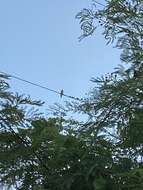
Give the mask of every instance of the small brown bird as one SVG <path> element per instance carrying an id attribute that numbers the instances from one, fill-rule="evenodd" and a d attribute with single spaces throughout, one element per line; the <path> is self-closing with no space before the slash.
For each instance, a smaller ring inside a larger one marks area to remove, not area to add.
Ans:
<path id="1" fill-rule="evenodd" d="M 60 93 L 60 94 L 61 99 L 64 93 L 64 90 L 62 89 Z"/>

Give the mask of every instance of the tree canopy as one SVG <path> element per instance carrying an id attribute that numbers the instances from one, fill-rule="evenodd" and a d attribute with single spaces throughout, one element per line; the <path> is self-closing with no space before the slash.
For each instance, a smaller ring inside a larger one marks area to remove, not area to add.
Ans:
<path id="1" fill-rule="evenodd" d="M 95 33 L 98 26 L 103 27 L 103 34 L 108 43 L 114 43 L 116 47 L 122 50 L 121 57 L 121 61 L 128 64 L 127 66 L 119 65 L 112 73 L 96 78 L 92 78 L 93 88 L 85 98 L 79 101 L 66 102 L 65 106 L 55 105 L 52 110 L 53 116 L 48 118 L 35 111 L 35 106 L 39 106 L 43 103 L 39 101 L 33 101 L 28 97 L 13 94 L 9 92 L 9 87 L 7 82 L 8 76 L 0 74 L 0 121 L 1 125 L 0 136 L 0 166 L 1 184 L 12 186 L 20 190 L 113 190 L 143 190 L 143 76 L 143 0 L 111 0 L 106 2 L 106 5 L 98 9 L 95 2 L 91 9 L 85 8 L 78 13 L 76 18 L 80 20 L 82 34 L 80 40 Z M 68 116 L 68 113 L 82 114 L 88 120 L 78 121 Z M 28 105 L 27 109 L 23 105 Z"/>

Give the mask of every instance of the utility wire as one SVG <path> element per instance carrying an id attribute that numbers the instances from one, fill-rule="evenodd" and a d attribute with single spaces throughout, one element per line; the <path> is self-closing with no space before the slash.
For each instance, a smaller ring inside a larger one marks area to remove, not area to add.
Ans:
<path id="1" fill-rule="evenodd" d="M 62 96 L 72 99 L 80 101 L 83 99 L 80 98 L 65 94 L 65 92 L 64 94 L 62 89 L 61 92 L 58 91 L 47 87 L 36 83 L 30 81 L 17 76 L 9 74 L 10 73 L 0 72 L 10 77 L 18 80 L 29 84 L 43 89 L 50 91 L 59 95 L 62 97 Z"/>
<path id="2" fill-rule="evenodd" d="M 92 1 L 99 5 L 103 7 L 105 7 L 105 5 L 101 3 L 97 2 L 99 1 L 94 0 Z"/>

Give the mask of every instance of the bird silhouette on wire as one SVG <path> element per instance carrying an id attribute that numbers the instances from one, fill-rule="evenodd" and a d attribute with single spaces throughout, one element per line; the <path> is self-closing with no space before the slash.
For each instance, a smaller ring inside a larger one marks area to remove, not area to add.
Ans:
<path id="1" fill-rule="evenodd" d="M 60 92 L 60 96 L 62 99 L 63 94 L 64 96 L 64 91 L 63 88 Z"/>

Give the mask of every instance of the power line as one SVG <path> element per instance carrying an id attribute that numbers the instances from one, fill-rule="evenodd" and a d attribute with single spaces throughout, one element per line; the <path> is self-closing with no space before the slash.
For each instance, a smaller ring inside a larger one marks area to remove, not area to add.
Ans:
<path id="1" fill-rule="evenodd" d="M 99 1 L 94 0 L 92 1 L 99 5 L 103 7 L 105 7 L 105 5 L 101 3 L 97 2 Z"/>
<path id="2" fill-rule="evenodd" d="M 80 98 L 65 94 L 65 92 L 64 94 L 62 89 L 60 92 L 58 91 L 47 87 L 34 82 L 32 82 L 30 81 L 17 76 L 9 74 L 10 73 L 0 72 L 8 76 L 9 77 L 14 78 L 15 79 L 29 84 L 40 88 L 46 90 L 48 90 L 49 91 L 57 94 L 61 96 L 60 97 L 64 96 L 65 97 L 76 100 L 80 101 L 83 99 Z"/>

